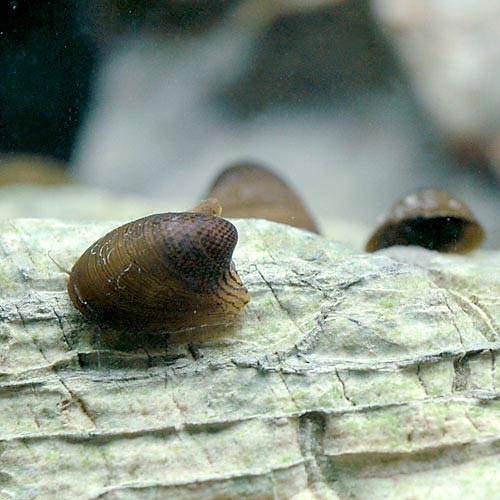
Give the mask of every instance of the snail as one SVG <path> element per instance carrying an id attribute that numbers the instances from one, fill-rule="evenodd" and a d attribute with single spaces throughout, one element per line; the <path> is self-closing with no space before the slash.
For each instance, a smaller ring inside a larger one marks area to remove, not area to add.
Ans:
<path id="1" fill-rule="evenodd" d="M 467 206 L 463 203 L 444 191 L 435 189 L 425 189 L 409 195 L 394 205 L 385 221 L 373 234 L 366 245 L 366 251 L 373 252 L 383 248 L 398 245 L 415 245 L 442 252 L 457 253 L 467 253 L 479 246 L 484 239 L 484 230 Z"/>
<path id="2" fill-rule="evenodd" d="M 208 215 L 216 216 L 220 216 L 222 212 L 222 208 L 219 202 L 216 198 L 210 198 L 203 200 L 191 210 L 191 212 L 200 213 Z"/>
<path id="3" fill-rule="evenodd" d="M 251 163 L 239 163 L 231 166 L 222 171 L 211 186 L 208 196 L 217 198 L 224 208 L 225 217 L 242 218 L 260 218 L 289 225 L 319 234 L 319 230 L 309 212 L 298 195 L 284 181 L 271 171 L 259 165 Z"/>
<path id="4" fill-rule="evenodd" d="M 175 331 L 230 322 L 249 301 L 249 295 L 234 267 L 232 256 L 238 237 L 236 228 L 229 221 L 212 214 L 221 212 L 217 200 L 207 200 L 190 212 L 154 214 L 128 223 L 113 230 L 98 240 L 86 250 L 73 266 L 68 283 L 68 293 L 75 307 L 87 318 L 114 325 L 129 325 L 169 331 Z"/>
<path id="5" fill-rule="evenodd" d="M 70 176 L 66 173 L 64 164 L 56 160 L 34 155 L 14 154 L 0 155 L 0 186 L 16 184 L 48 185 L 60 185 L 72 183 Z"/>

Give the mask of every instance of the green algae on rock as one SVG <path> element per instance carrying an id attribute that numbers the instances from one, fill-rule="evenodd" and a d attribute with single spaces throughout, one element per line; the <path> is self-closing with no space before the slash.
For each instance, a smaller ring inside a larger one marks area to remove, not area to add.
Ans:
<path id="1" fill-rule="evenodd" d="M 500 487 L 498 471 L 500 432 L 500 370 L 495 368 L 500 346 L 500 253 L 480 252 L 472 258 L 439 255 L 422 249 L 393 249 L 372 255 L 358 254 L 346 247 L 301 230 L 261 220 L 235 220 L 241 238 L 234 254 L 235 265 L 253 298 L 239 324 L 230 329 L 196 330 L 169 339 L 143 331 L 112 330 L 84 320 L 71 304 L 66 292 L 66 276 L 52 259 L 68 270 L 87 246 L 116 226 L 116 222 L 85 223 L 19 219 L 0 223 L 0 395 L 0 494 L 10 498 L 134 498 L 147 497 L 218 498 L 386 498 L 491 497 Z"/>

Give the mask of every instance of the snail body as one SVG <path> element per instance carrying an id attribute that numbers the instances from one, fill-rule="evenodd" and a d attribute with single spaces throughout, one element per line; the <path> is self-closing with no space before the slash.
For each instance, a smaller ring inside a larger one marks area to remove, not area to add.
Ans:
<path id="1" fill-rule="evenodd" d="M 199 202 L 191 211 L 192 212 L 200 213 L 208 215 L 216 216 L 220 216 L 222 212 L 222 208 L 219 202 L 216 198 L 209 198 Z"/>
<path id="2" fill-rule="evenodd" d="M 208 196 L 218 199 L 224 210 L 224 216 L 238 218 L 259 218 L 290 225 L 316 233 L 320 232 L 309 212 L 300 198 L 288 184 L 267 168 L 251 163 L 234 164 L 222 171 L 211 186 Z"/>
<path id="3" fill-rule="evenodd" d="M 375 231 L 366 245 L 366 250 L 370 252 L 396 245 L 415 245 L 442 252 L 453 253 L 466 253 L 471 251 L 481 244 L 485 237 L 483 228 L 466 205 L 445 191 L 436 189 L 426 189 L 407 196 L 393 206 L 385 220 Z"/>
<path id="4" fill-rule="evenodd" d="M 68 285 L 68 293 L 75 307 L 88 318 L 107 323 L 140 326 L 168 331 L 226 322 L 239 312 L 249 300 L 249 295 L 234 267 L 232 256 L 238 237 L 236 228 L 227 220 L 204 213 L 185 212 L 155 214 L 126 224 L 113 230 L 101 238 L 85 251 L 72 268 Z"/>

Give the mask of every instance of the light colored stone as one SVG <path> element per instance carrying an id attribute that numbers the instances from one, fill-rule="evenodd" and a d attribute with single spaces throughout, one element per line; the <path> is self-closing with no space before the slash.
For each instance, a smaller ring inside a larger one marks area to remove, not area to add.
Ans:
<path id="1" fill-rule="evenodd" d="M 167 198 L 126 195 L 117 193 L 112 193 L 106 190 L 77 185 L 57 186 L 50 187 L 31 185 L 11 185 L 4 187 L 0 187 L 0 219 L 5 220 L 16 218 L 54 218 L 69 221 L 131 220 L 155 213 L 188 210 L 197 204 L 197 200 L 193 198 L 174 201 Z M 363 224 L 331 217 L 319 220 L 322 233 L 327 237 L 361 250 L 369 237 L 370 228 Z"/>
<path id="2" fill-rule="evenodd" d="M 151 213 L 187 209 L 187 206 L 177 207 L 167 201 L 162 203 L 159 199 L 149 199 L 132 195 L 114 194 L 106 190 L 75 185 L 55 186 L 41 186 L 25 184 L 0 187 L 0 220 L 6 220 L 16 218 L 53 218 L 76 221 L 130 219 L 141 217 Z"/>
<path id="3" fill-rule="evenodd" d="M 500 3 L 496 0 L 469 1 L 464 0 L 373 0 L 374 13 L 384 29 L 389 35 L 408 70 L 412 84 L 418 97 L 445 137 L 452 142 L 479 146 L 495 165 L 500 176 L 500 87 L 499 83 L 500 51 L 499 37 L 500 29 Z"/>
<path id="4" fill-rule="evenodd" d="M 84 249 L 118 223 L 67 223 L 55 220 L 17 220 L 0 222 L 0 497 L 11 498 L 347 498 L 492 498 L 499 488 L 498 455 L 500 437 L 499 372 L 496 366 L 500 344 L 500 254 L 486 251 L 473 257 L 446 257 L 420 250 L 421 259 L 409 258 L 407 248 L 373 255 L 359 254 L 339 244 L 293 228 L 264 221 L 235 221 L 241 238 L 234 255 L 236 266 L 253 298 L 238 324 L 214 330 L 171 335 L 167 347 L 164 338 L 141 332 L 113 331 L 84 320 L 70 302 L 66 292 L 66 276 L 52 260 L 69 269 Z"/>

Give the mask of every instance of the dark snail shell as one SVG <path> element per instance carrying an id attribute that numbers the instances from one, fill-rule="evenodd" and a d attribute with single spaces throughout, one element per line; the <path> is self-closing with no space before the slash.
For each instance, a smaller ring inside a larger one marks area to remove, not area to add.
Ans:
<path id="1" fill-rule="evenodd" d="M 319 233 L 318 228 L 309 212 L 298 195 L 280 178 L 269 170 L 261 166 L 249 163 L 243 163 L 231 166 L 222 171 L 210 188 L 208 196 L 217 198 L 223 208 L 225 217 L 238 218 L 260 218 L 289 225 L 314 232 Z"/>
<path id="2" fill-rule="evenodd" d="M 218 217 L 201 213 L 158 213 L 126 224 L 113 230 L 101 238 L 85 251 L 72 268 L 67 290 L 73 303 L 86 317 L 105 323 L 131 325 L 171 331 L 205 325 L 225 323 L 238 313 L 249 301 L 249 295 L 235 269 L 231 259 L 238 237 L 236 228 L 230 222 Z"/>
<path id="3" fill-rule="evenodd" d="M 468 207 L 445 191 L 434 189 L 426 189 L 410 195 L 394 205 L 385 221 L 370 238 L 366 246 L 367 252 L 373 252 L 380 249 L 397 245 L 415 245 L 442 252 L 459 253 L 467 253 L 480 245 L 484 238 L 484 231 Z"/>

